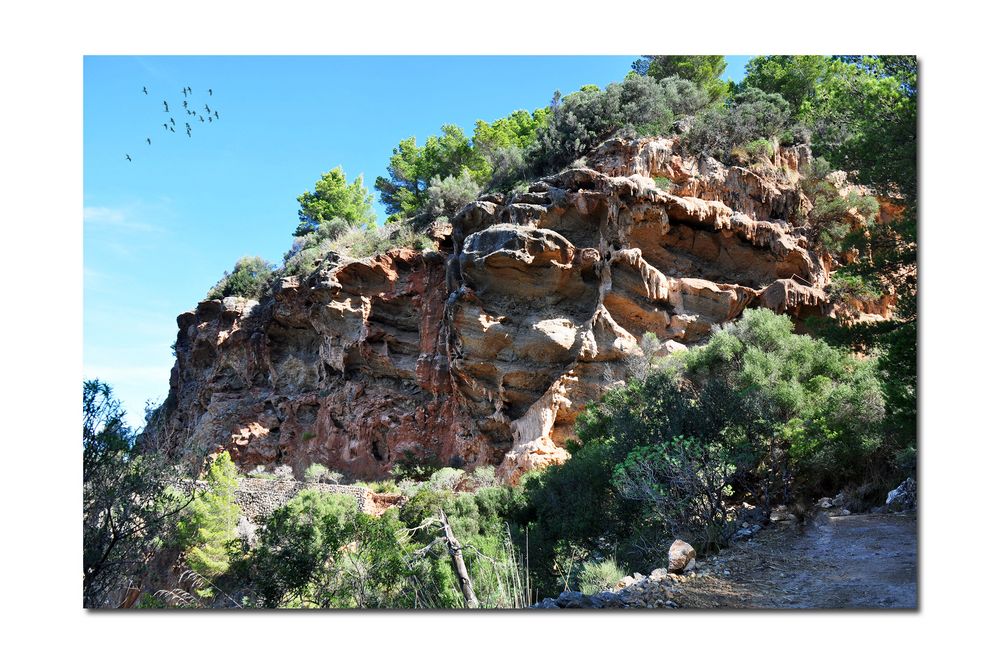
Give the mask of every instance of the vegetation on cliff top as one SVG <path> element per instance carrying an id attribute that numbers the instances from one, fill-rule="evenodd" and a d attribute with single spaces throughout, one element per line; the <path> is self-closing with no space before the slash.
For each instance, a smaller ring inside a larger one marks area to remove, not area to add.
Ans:
<path id="1" fill-rule="evenodd" d="M 510 188 L 530 177 L 567 167 L 609 137 L 678 133 L 687 151 L 722 159 L 769 159 L 775 143 L 809 142 L 817 159 L 803 186 L 814 205 L 808 221 L 815 240 L 833 256 L 853 255 L 834 275 L 834 295 L 891 293 L 897 298 L 896 317 L 877 323 L 819 322 L 812 336 L 793 334 L 789 318 L 754 310 L 698 348 L 675 356 L 590 405 L 578 421 L 574 456 L 565 465 L 527 476 L 519 487 L 476 486 L 463 471 L 421 472 L 419 481 L 398 473 L 410 501 L 376 519 L 333 497 L 307 491 L 270 517 L 257 542 L 233 548 L 232 471 L 222 459 L 209 472 L 210 489 L 186 499 L 170 488 L 170 471 L 163 461 L 139 453 L 107 386 L 89 382 L 84 388 L 84 594 L 86 606 L 105 606 L 149 561 L 183 551 L 192 570 L 249 606 L 461 606 L 470 604 L 443 525 L 467 547 L 469 583 L 484 606 L 519 606 L 530 596 L 529 585 L 547 591 L 604 585 L 620 564 L 634 569 L 662 564 L 670 539 L 682 535 L 703 550 L 724 545 L 741 520 L 765 520 L 773 506 L 848 487 L 873 496 L 916 469 L 916 64 L 914 58 L 786 56 L 755 57 L 740 85 L 720 82 L 720 56 L 644 56 L 622 82 L 555 96 L 549 107 L 477 124 L 472 137 L 451 124 L 419 146 L 413 137 L 400 142 L 375 188 L 392 216 L 384 229 L 373 226 L 373 199 L 359 177 L 350 183 L 341 168 L 329 171 L 300 200 L 299 224 L 282 272 L 306 275 L 330 251 L 358 257 L 397 244 L 426 242 L 417 230 L 439 217 L 447 217 L 485 190 Z M 241 259 L 210 294 L 260 297 L 275 271 L 262 259 Z M 824 175 L 831 168 L 845 169 L 873 194 L 902 208 L 900 222 L 878 220 L 879 204 L 867 196 L 842 197 Z M 848 211 L 861 218 L 855 228 L 842 223 Z M 530 560 L 529 584 L 521 584 L 525 559 Z"/>

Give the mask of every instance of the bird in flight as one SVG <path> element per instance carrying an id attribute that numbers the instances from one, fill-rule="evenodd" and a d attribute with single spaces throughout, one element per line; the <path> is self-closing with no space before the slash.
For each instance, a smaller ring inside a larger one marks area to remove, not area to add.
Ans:
<path id="1" fill-rule="evenodd" d="M 214 115 L 217 120 L 219 116 L 218 117 L 218 112 L 216 111 L 215 110 Z"/>
<path id="2" fill-rule="evenodd" d="M 211 97 L 212 95 L 212 89 L 208 89 L 208 92 Z"/>
<path id="3" fill-rule="evenodd" d="M 148 95 L 148 92 L 146 86 L 143 86 L 143 91 L 145 95 Z"/>
<path id="4" fill-rule="evenodd" d="M 170 127 L 170 131 L 175 133 L 175 131 L 173 127 Z"/>
<path id="5" fill-rule="evenodd" d="M 167 101 L 166 102 L 164 99 L 163 104 L 165 108 L 165 112 L 169 112 L 169 107 Z"/>
<path id="6" fill-rule="evenodd" d="M 166 130 L 170 128 L 168 126 L 165 122 L 163 125 L 165 129 Z"/>
<path id="7" fill-rule="evenodd" d="M 209 116 L 208 121 L 211 123 L 213 120 L 212 116 Z"/>
<path id="8" fill-rule="evenodd" d="M 183 88 L 182 89 L 182 93 L 185 97 L 186 99 L 187 93 L 187 88 L 185 87 Z"/>
<path id="9" fill-rule="evenodd" d="M 188 108 L 188 104 L 186 100 L 186 98 L 183 102 L 183 106 L 186 110 Z"/>
<path id="10" fill-rule="evenodd" d="M 126 154 L 125 157 L 130 163 L 132 160 L 129 154 Z"/>
<path id="11" fill-rule="evenodd" d="M 207 113 L 211 113 L 211 109 L 209 108 L 207 104 L 205 105 L 205 109 Z"/>
<path id="12" fill-rule="evenodd" d="M 191 130 L 189 127 L 186 131 L 187 134 L 189 138 L 192 136 Z"/>
<path id="13" fill-rule="evenodd" d="M 174 119 L 171 116 L 170 121 L 171 125 L 175 125 Z"/>
<path id="14" fill-rule="evenodd" d="M 151 139 L 147 137 L 146 140 L 148 145 L 151 145 Z"/>
<path id="15" fill-rule="evenodd" d="M 205 121 L 203 116 L 199 115 L 199 118 L 201 122 L 204 122 Z"/>

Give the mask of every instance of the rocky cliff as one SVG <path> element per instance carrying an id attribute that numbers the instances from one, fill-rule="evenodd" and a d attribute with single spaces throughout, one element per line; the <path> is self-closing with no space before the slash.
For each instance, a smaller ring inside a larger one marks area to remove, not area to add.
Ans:
<path id="1" fill-rule="evenodd" d="M 804 223 L 810 204 L 799 188 L 799 167 L 810 159 L 807 148 L 779 149 L 770 163 L 728 168 L 715 160 L 683 157 L 669 138 L 606 142 L 582 166 L 540 180 L 518 194 L 483 196 L 434 230 L 438 251 L 396 250 L 361 261 L 332 256 L 306 279 L 283 278 L 261 302 L 233 298 L 207 301 L 180 315 L 170 396 L 153 424 L 170 450 L 194 457 L 227 448 L 239 466 L 290 464 L 297 474 L 314 461 L 358 479 L 384 476 L 399 459 L 432 459 L 467 466 L 495 464 L 506 479 L 568 457 L 563 445 L 584 405 L 631 372 L 645 332 L 655 333 L 663 354 L 706 339 L 714 327 L 737 318 L 746 307 L 766 307 L 796 317 L 832 314 L 825 294 L 832 259 L 812 251 Z"/>

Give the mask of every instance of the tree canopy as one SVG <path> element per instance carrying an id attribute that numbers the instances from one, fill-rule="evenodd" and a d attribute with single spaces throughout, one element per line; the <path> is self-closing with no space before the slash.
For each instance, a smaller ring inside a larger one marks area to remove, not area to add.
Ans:
<path id="1" fill-rule="evenodd" d="M 83 596 L 85 608 L 113 607 L 121 599 L 123 591 L 139 582 L 149 560 L 171 536 L 179 513 L 190 499 L 170 490 L 172 477 L 165 461 L 152 454 L 140 454 L 135 433 L 126 423 L 125 412 L 107 384 L 97 380 L 90 380 L 83 383 Z"/>
<path id="2" fill-rule="evenodd" d="M 674 76 L 693 82 L 707 94 L 712 102 L 724 97 L 729 85 L 720 79 L 726 68 L 725 56 L 719 55 L 644 55 L 632 64 L 632 70 L 641 75 L 646 75 L 658 80 Z"/>
<path id="3" fill-rule="evenodd" d="M 374 197 L 364 185 L 363 176 L 359 175 L 354 181 L 348 184 L 343 168 L 339 166 L 323 174 L 316 184 L 313 192 L 305 192 L 297 199 L 300 205 L 299 216 L 299 224 L 294 234 L 298 236 L 304 236 L 332 223 L 342 226 L 342 231 L 352 227 L 373 227 L 376 222 L 376 216 L 372 206 Z"/>
<path id="4" fill-rule="evenodd" d="M 477 183 L 484 183 L 489 177 L 489 164 L 460 127 L 448 123 L 442 127 L 441 135 L 428 137 L 423 146 L 417 146 L 415 136 L 401 141 L 393 151 L 388 168 L 389 177 L 379 176 L 374 186 L 380 193 L 380 199 L 390 214 L 390 220 L 402 220 L 422 212 L 427 202 L 427 189 L 435 177 L 442 180 L 450 176 L 457 177 L 466 169 L 470 172 Z"/>

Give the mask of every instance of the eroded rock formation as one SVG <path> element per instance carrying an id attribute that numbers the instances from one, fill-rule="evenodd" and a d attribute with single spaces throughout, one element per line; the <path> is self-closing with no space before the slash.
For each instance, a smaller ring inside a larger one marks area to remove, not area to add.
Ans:
<path id="1" fill-rule="evenodd" d="M 738 317 L 748 307 L 766 307 L 798 318 L 831 312 L 824 289 L 829 280 L 829 261 L 812 252 L 802 224 L 810 204 L 798 188 L 799 166 L 810 159 L 807 149 L 782 149 L 764 168 L 725 167 L 715 160 L 683 158 L 669 139 L 607 142 L 591 155 L 587 168 L 574 168 L 536 182 L 521 194 L 484 196 L 457 213 L 449 228 L 438 229 L 439 251 L 396 250 L 360 262 L 332 257 L 306 279 L 284 278 L 261 303 L 234 298 L 205 302 L 178 317 L 177 361 L 172 373 L 170 398 L 156 421 L 173 450 L 196 457 L 227 448 L 239 466 L 290 464 L 298 473 L 315 461 L 355 478 L 381 478 L 401 459 L 429 459 L 468 466 L 495 464 L 507 480 L 568 457 L 563 445 L 584 405 L 630 373 L 644 333 L 654 332 L 664 353 L 705 340 L 714 328 Z"/>

